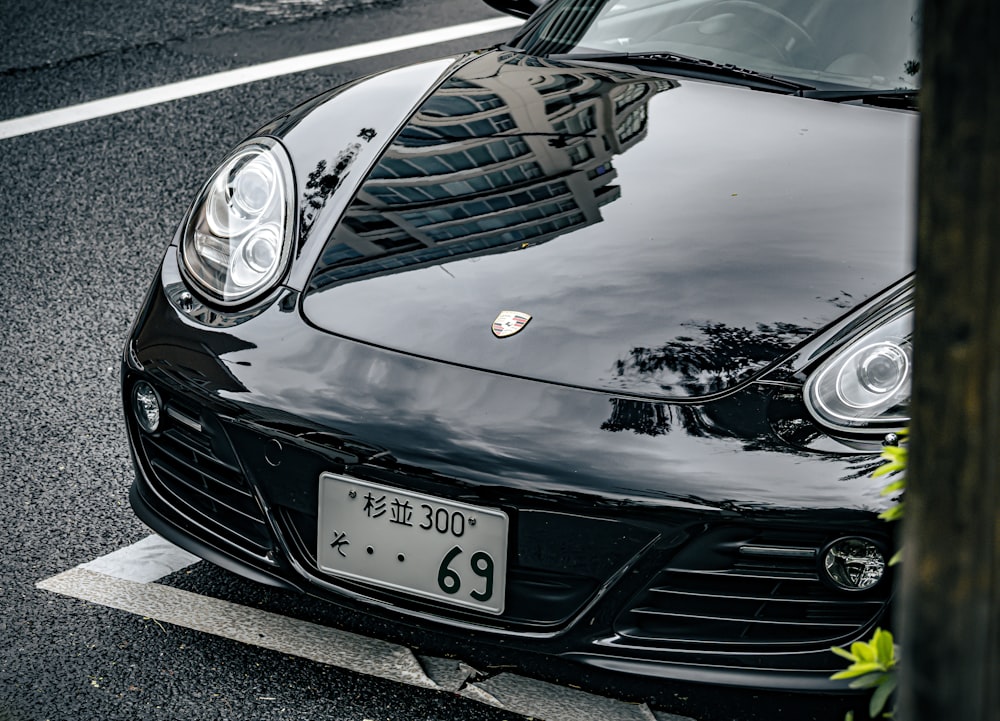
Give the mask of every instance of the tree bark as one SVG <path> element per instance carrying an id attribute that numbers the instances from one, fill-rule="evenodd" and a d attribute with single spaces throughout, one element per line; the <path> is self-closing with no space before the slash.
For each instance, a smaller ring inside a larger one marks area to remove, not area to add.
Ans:
<path id="1" fill-rule="evenodd" d="M 904 555 L 899 626 L 903 651 L 898 717 L 906 721 L 975 721 L 1000 718 L 1000 371 L 1000 0 L 924 0 L 922 123 L 919 172 L 919 235 L 917 243 L 913 413 L 904 528 Z"/>

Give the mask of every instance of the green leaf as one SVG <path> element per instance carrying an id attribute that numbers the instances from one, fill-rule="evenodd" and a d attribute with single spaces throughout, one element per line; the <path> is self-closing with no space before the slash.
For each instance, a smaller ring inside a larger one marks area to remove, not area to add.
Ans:
<path id="1" fill-rule="evenodd" d="M 883 665 L 890 669 L 895 664 L 893 640 L 892 632 L 879 628 L 875 632 L 872 641 L 875 648 L 877 660 Z"/>
<path id="2" fill-rule="evenodd" d="M 890 474 L 898 471 L 902 471 L 906 468 L 905 464 L 893 461 L 880 466 L 872 472 L 871 476 L 875 478 Z"/>
<path id="3" fill-rule="evenodd" d="M 905 477 L 901 477 L 885 486 L 881 492 L 883 496 L 892 494 L 896 492 L 905 490 L 906 485 L 906 481 Z"/>
<path id="4" fill-rule="evenodd" d="M 874 647 L 867 643 L 859 641 L 853 643 L 850 649 L 852 654 L 861 661 L 876 661 L 876 655 Z"/>
<path id="5" fill-rule="evenodd" d="M 880 685 L 885 674 L 882 672 L 871 672 L 861 677 L 849 684 L 849 687 L 853 689 L 863 689 L 874 688 Z"/>
<path id="6" fill-rule="evenodd" d="M 875 674 L 885 670 L 881 665 L 873 661 L 854 663 L 852 666 L 831 676 L 831 680 L 838 680 L 865 676 L 871 674 Z M 856 687 L 852 682 L 851 686 Z"/>
<path id="7" fill-rule="evenodd" d="M 884 446 L 881 453 L 881 457 L 891 460 L 897 460 L 906 455 L 906 446 Z"/>
<path id="8" fill-rule="evenodd" d="M 886 521 L 896 521 L 902 518 L 904 513 L 904 504 L 901 502 L 879 514 L 879 518 Z"/>
<path id="9" fill-rule="evenodd" d="M 869 707 L 869 714 L 873 718 L 882 712 L 889 697 L 895 690 L 897 686 L 897 679 L 895 674 L 887 674 L 872 696 Z"/>
<path id="10" fill-rule="evenodd" d="M 842 647 L 831 647 L 831 651 L 841 657 L 852 662 L 857 661 L 856 657 L 847 650 Z"/>
<path id="11" fill-rule="evenodd" d="M 903 549 L 899 549 L 892 557 L 889 562 L 889 565 L 892 566 L 896 565 L 902 561 Z"/>

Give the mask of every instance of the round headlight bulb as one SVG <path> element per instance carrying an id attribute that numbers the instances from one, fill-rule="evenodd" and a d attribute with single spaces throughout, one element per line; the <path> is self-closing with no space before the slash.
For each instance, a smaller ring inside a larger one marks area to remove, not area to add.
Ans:
<path id="1" fill-rule="evenodd" d="M 830 544 L 822 554 L 822 570 L 828 581 L 838 588 L 848 591 L 863 591 L 874 587 L 883 578 L 887 566 L 884 556 L 878 546 L 870 540 L 859 537 L 845 537 L 837 540 Z"/>
<path id="2" fill-rule="evenodd" d="M 269 205 L 274 194 L 275 186 L 275 174 L 266 162 L 258 156 L 245 165 L 234 169 L 234 176 L 231 180 L 231 199 L 235 207 L 246 216 L 254 217 L 263 213 Z"/>
<path id="3" fill-rule="evenodd" d="M 140 380 L 134 386 L 132 392 L 133 409 L 139 426 L 148 433 L 153 433 L 158 429 L 161 417 L 161 404 L 159 396 L 153 387 L 148 382 Z"/>
<path id="4" fill-rule="evenodd" d="M 243 257 L 248 266 L 257 273 L 266 273 L 272 270 L 279 258 L 280 236 L 280 228 L 272 224 L 256 229 L 245 242 L 243 246 Z"/>
<path id="5" fill-rule="evenodd" d="M 864 389 L 871 393 L 878 394 L 887 394 L 896 392 L 907 378 L 909 369 L 909 360 L 905 352 L 897 345 L 890 343 L 881 343 L 869 348 L 858 360 L 857 374 L 859 382 Z"/>
<path id="6" fill-rule="evenodd" d="M 841 370 L 837 379 L 837 396 L 842 403 L 851 408 L 862 409 L 880 405 L 894 398 L 899 391 L 908 385 L 910 370 L 910 361 L 906 350 L 898 344 L 891 342 L 880 342 L 861 349 L 854 354 Z"/>

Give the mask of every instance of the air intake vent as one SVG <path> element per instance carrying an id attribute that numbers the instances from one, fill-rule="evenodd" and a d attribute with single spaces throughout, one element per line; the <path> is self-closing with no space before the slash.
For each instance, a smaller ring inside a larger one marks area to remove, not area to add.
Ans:
<path id="1" fill-rule="evenodd" d="M 239 467 L 236 463 L 228 440 L 214 418 L 208 418 L 181 407 L 175 402 L 167 402 L 164 428 L 155 435 L 140 433 L 141 448 L 152 473 L 151 481 L 157 490 L 185 515 L 217 536 L 245 550 L 252 548 L 262 556 L 273 546 L 263 514 Z"/>
<path id="2" fill-rule="evenodd" d="M 662 570 L 619 618 L 615 629 L 632 643 L 712 650 L 776 650 L 780 646 L 827 646 L 855 636 L 881 613 L 888 599 L 890 584 L 885 581 L 871 591 L 859 594 L 836 591 L 819 581 L 818 556 L 827 539 L 823 534 L 784 533 L 760 534 L 747 529 L 726 528 L 708 533 L 683 550 L 668 567 Z"/>

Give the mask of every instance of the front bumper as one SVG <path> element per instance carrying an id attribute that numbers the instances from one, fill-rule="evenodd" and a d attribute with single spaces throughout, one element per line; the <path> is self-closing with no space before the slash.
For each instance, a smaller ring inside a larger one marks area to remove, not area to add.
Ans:
<path id="1" fill-rule="evenodd" d="M 296 293 L 285 290 L 253 312 L 227 317 L 180 309 L 181 282 L 169 251 L 160 283 L 155 283 L 128 342 L 122 371 L 126 421 L 137 474 L 130 497 L 137 514 L 153 529 L 193 553 L 255 580 L 305 592 L 408 626 L 465 634 L 595 667 L 653 678 L 797 691 L 837 691 L 827 677 L 841 664 L 827 649 L 865 636 L 885 617 L 891 579 L 862 594 L 836 591 L 819 580 L 819 552 L 834 538 L 862 533 L 889 547 L 885 526 L 875 518 L 878 490 L 865 476 L 871 456 L 819 454 L 789 445 L 776 436 L 769 420 L 779 402 L 771 388 L 748 386 L 710 404 L 678 407 L 493 375 L 393 353 L 329 335 L 308 325 L 298 311 Z M 316 565 L 318 476 L 329 471 L 445 498 L 503 509 L 511 519 L 507 605 L 501 617 L 490 617 L 327 575 Z M 164 402 L 163 424 L 153 435 L 138 429 L 127 399 L 139 378 L 154 384 Z M 788 549 L 788 554 L 754 554 L 754 548 Z"/>

